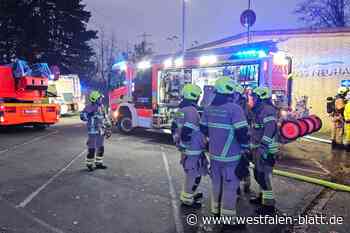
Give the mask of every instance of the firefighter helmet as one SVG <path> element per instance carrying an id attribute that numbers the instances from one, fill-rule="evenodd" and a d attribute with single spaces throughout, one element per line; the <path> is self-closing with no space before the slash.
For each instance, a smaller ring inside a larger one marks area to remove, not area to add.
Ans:
<path id="1" fill-rule="evenodd" d="M 265 87 L 258 87 L 253 90 L 253 94 L 257 95 L 261 100 L 263 100 L 271 98 L 271 92 L 269 88 Z"/>
<path id="2" fill-rule="evenodd" d="M 89 98 L 90 102 L 94 103 L 98 101 L 102 96 L 103 98 L 103 95 L 98 91 L 92 91 L 89 96 Z"/>
<path id="3" fill-rule="evenodd" d="M 235 92 L 236 88 L 236 84 L 234 80 L 229 77 L 225 76 L 220 78 L 215 82 L 215 88 L 218 93 L 223 94 L 233 94 Z"/>
<path id="4" fill-rule="evenodd" d="M 202 93 L 202 91 L 200 87 L 194 84 L 187 84 L 183 87 L 182 94 L 184 99 L 193 100 L 198 100 L 198 99 Z"/>

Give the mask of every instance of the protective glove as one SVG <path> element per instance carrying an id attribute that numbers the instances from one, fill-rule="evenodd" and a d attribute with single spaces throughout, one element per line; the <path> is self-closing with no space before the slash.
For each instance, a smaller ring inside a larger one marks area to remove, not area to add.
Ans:
<path id="1" fill-rule="evenodd" d="M 105 138 L 108 139 L 112 136 L 112 131 L 109 129 L 105 131 Z"/>
<path id="2" fill-rule="evenodd" d="M 273 167 L 276 161 L 275 160 L 275 156 L 274 154 L 270 154 L 267 152 L 265 152 L 265 150 L 261 148 L 260 147 L 257 151 L 257 153 L 259 157 L 266 165 Z"/>

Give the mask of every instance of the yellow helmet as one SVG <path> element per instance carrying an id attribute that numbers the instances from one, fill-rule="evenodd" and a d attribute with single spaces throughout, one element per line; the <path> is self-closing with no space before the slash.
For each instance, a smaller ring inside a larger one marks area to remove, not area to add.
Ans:
<path id="1" fill-rule="evenodd" d="M 254 89 L 253 92 L 255 94 L 262 100 L 268 99 L 271 98 L 272 95 L 270 89 L 266 87 L 258 87 Z"/>
<path id="2" fill-rule="evenodd" d="M 346 87 L 341 87 L 339 88 L 337 93 L 340 95 L 344 95 L 350 90 Z"/>
<path id="3" fill-rule="evenodd" d="M 200 87 L 194 84 L 187 84 L 183 87 L 182 94 L 182 95 L 184 99 L 193 100 L 198 100 L 198 99 L 202 93 L 202 91 Z"/>
<path id="4" fill-rule="evenodd" d="M 215 82 L 215 88 L 218 93 L 223 94 L 232 94 L 234 93 L 236 89 L 236 85 L 235 81 L 232 78 L 225 76 L 220 78 Z"/>
<path id="5" fill-rule="evenodd" d="M 92 91 L 89 96 L 89 98 L 90 102 L 94 103 L 98 101 L 100 97 L 101 98 L 103 95 L 98 91 Z"/>

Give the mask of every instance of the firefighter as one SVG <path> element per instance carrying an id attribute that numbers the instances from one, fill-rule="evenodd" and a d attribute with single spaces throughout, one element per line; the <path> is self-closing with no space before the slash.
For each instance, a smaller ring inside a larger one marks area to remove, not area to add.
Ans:
<path id="1" fill-rule="evenodd" d="M 332 121 L 333 125 L 332 132 L 332 149 L 338 148 L 342 148 L 343 146 L 344 126 L 344 114 L 345 102 L 346 104 L 345 98 L 348 92 L 348 88 L 344 87 L 340 87 L 338 90 L 337 94 L 334 99 L 334 105 L 332 113 L 330 114 Z"/>
<path id="2" fill-rule="evenodd" d="M 200 117 L 197 104 L 202 92 L 201 88 L 196 85 L 190 84 L 186 84 L 183 88 L 182 93 L 183 99 L 179 106 L 179 109 L 176 114 L 175 120 L 172 125 L 172 133 L 176 144 L 181 153 L 181 158 L 180 162 L 183 167 L 185 175 L 185 180 L 182 191 L 180 195 L 180 199 L 183 205 L 194 208 L 200 208 L 201 206 L 200 200 L 202 199 L 203 195 L 202 193 L 197 193 L 197 189 L 200 183 L 202 176 L 207 174 L 208 163 L 204 153 L 205 145 L 205 140 L 204 135 L 200 132 L 199 127 Z"/>
<path id="3" fill-rule="evenodd" d="M 247 98 L 245 94 L 245 88 L 237 82 L 235 88 L 235 92 L 233 95 L 233 102 L 237 104 L 242 108 L 248 123 L 249 125 L 249 120 L 250 116 L 248 107 Z M 244 191 L 245 193 L 249 193 L 250 192 L 251 180 L 249 169 L 249 161 L 251 160 L 250 156 L 251 157 L 249 153 L 242 153 L 241 164 L 243 164 L 239 167 L 242 169 L 242 174 L 246 175 L 241 179 L 241 183 Z M 238 190 L 238 194 L 240 195 L 241 191 L 240 187 Z M 247 144 L 245 149 L 249 149 Z"/>
<path id="4" fill-rule="evenodd" d="M 346 96 L 346 100 L 347 102 L 345 106 L 344 113 L 344 120 L 345 124 L 344 131 L 344 139 L 343 141 L 345 149 L 348 152 L 350 152 L 350 92 L 348 92 Z"/>
<path id="5" fill-rule="evenodd" d="M 87 143 L 88 149 L 88 153 L 86 157 L 86 165 L 89 171 L 93 171 L 94 169 L 93 165 L 95 164 L 95 169 L 105 169 L 108 167 L 103 164 L 104 148 L 104 137 L 109 138 L 111 135 L 111 123 L 107 116 L 102 102 L 103 96 L 100 92 L 96 91 L 92 91 L 89 96 L 90 103 L 83 110 L 80 115 L 81 120 L 87 122 L 88 138 Z"/>
<path id="6" fill-rule="evenodd" d="M 220 77 L 215 84 L 215 97 L 210 105 L 204 109 L 201 120 L 201 132 L 208 137 L 209 143 L 210 165 L 210 175 L 212 183 L 211 213 L 217 216 L 227 216 L 236 217 L 236 211 L 237 190 L 239 186 L 239 179 L 242 178 L 239 167 L 242 149 L 241 145 L 248 145 L 248 124 L 245 118 L 244 112 L 240 106 L 230 100 L 236 86 L 235 82 L 230 77 Z M 241 227 L 241 225 L 234 225 L 233 227 Z"/>
<path id="7" fill-rule="evenodd" d="M 278 151 L 278 145 L 276 140 L 277 134 L 277 109 L 272 104 L 270 90 L 266 87 L 259 87 L 254 89 L 251 95 L 253 102 L 252 114 L 253 114 L 251 133 L 251 150 L 253 158 L 253 162 L 255 166 L 254 171 L 254 176 L 259 186 L 259 193 L 257 197 L 250 199 L 251 203 L 258 204 L 263 205 L 257 209 L 257 212 L 262 215 L 271 215 L 275 213 L 275 201 L 272 186 L 272 172 L 275 161 L 275 155 Z"/>

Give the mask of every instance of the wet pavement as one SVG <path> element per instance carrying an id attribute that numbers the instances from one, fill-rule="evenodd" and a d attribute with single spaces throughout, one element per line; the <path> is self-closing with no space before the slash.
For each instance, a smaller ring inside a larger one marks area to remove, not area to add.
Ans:
<path id="1" fill-rule="evenodd" d="M 84 166 L 85 147 L 86 137 L 84 128 L 77 118 L 66 118 L 59 124 L 45 131 L 35 131 L 31 129 L 22 129 L 0 132 L 0 233 L 127 233 L 172 233 L 233 232 L 222 229 L 221 225 L 204 224 L 202 217 L 209 217 L 209 178 L 205 176 L 199 189 L 204 193 L 203 207 L 198 210 L 192 210 L 181 206 L 178 201 L 183 181 L 182 169 L 179 163 L 179 155 L 168 136 L 138 130 L 132 135 L 123 135 L 116 133 L 106 143 L 106 163 L 109 169 L 87 172 Z M 248 225 L 244 230 L 234 232 L 284 233 L 295 232 L 347 233 L 350 228 L 350 193 L 332 191 L 319 186 L 283 177 L 275 176 L 273 178 L 279 216 L 297 216 L 303 214 L 314 213 L 339 216 L 344 217 L 344 224 L 340 225 Z M 332 169 L 343 167 L 342 179 L 336 179 L 347 183 L 349 177 L 345 177 L 348 161 L 340 152 L 336 157 L 330 155 L 329 145 L 304 142 L 296 142 L 283 147 L 282 154 L 278 162 L 278 169 L 292 171 L 312 176 L 333 179 Z M 240 197 L 238 204 L 238 215 L 256 217 L 255 211 L 257 207 L 248 203 L 249 195 L 245 194 Z M 195 214 L 198 223 L 192 225 L 187 219 Z M 257 185 L 253 181 L 253 190 L 257 190 Z"/>
<path id="2" fill-rule="evenodd" d="M 286 145 L 282 147 L 280 158 L 277 166 L 283 170 L 287 170 L 307 175 L 312 177 L 325 179 L 333 182 L 350 185 L 350 153 L 343 150 L 335 149 L 337 150 L 332 150 L 330 144 L 316 142 L 312 142 L 304 140 L 300 140 Z"/>

